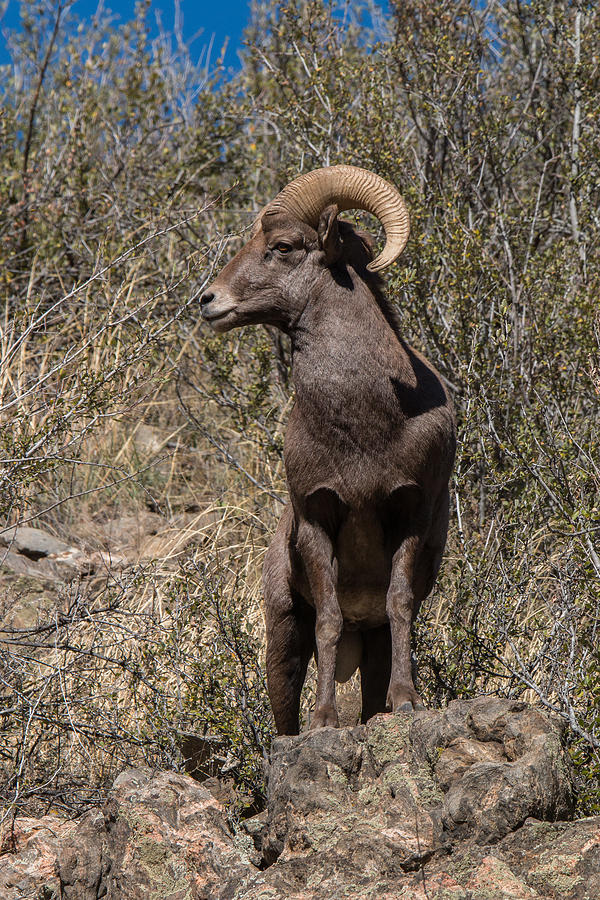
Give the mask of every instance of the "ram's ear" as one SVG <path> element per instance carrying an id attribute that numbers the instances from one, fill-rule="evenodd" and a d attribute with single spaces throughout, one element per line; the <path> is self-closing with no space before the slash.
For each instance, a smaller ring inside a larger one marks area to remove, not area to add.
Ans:
<path id="1" fill-rule="evenodd" d="M 319 247 L 324 252 L 326 265 L 331 265 L 338 261 L 340 257 L 342 248 L 337 219 L 338 212 L 338 208 L 336 204 L 332 204 L 324 209 L 321 214 L 318 226 L 318 233 Z"/>

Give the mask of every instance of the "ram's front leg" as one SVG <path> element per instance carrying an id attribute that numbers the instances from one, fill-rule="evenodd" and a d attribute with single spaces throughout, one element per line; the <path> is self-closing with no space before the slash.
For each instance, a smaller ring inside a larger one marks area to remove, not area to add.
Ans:
<path id="1" fill-rule="evenodd" d="M 298 527 L 297 546 L 301 556 L 316 612 L 315 632 L 317 653 L 317 687 L 315 708 L 311 721 L 311 729 L 327 726 L 338 726 L 338 721 L 335 694 L 335 675 L 337 651 L 342 631 L 343 621 L 336 594 L 337 566 L 333 557 L 333 550 L 331 540 L 320 525 L 302 520 Z"/>
<path id="2" fill-rule="evenodd" d="M 390 624 L 392 643 L 392 661 L 390 681 L 387 698 L 387 706 L 395 712 L 399 710 L 406 711 L 423 708 L 422 701 L 414 686 L 411 668 L 411 626 L 417 612 L 413 583 L 416 559 L 420 549 L 420 540 L 418 536 L 412 535 L 403 540 L 393 557 L 391 577 L 386 606 Z"/>

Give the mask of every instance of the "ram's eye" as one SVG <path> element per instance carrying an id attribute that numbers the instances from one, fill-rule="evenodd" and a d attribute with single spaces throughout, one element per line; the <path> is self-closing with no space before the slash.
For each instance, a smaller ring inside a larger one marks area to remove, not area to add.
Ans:
<path id="1" fill-rule="evenodd" d="M 292 251 L 293 248 L 291 244 L 283 242 L 280 242 L 275 245 L 274 249 L 278 251 L 279 253 L 286 254 Z"/>

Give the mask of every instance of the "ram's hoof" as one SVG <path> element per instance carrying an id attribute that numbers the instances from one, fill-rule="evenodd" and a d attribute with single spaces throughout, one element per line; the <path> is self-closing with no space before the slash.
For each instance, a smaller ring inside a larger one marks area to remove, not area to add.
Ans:
<path id="1" fill-rule="evenodd" d="M 314 730 L 325 727 L 339 727 L 339 722 L 337 712 L 334 708 L 334 710 L 325 710 L 315 711 L 312 716 L 309 726 L 310 730 Z"/>

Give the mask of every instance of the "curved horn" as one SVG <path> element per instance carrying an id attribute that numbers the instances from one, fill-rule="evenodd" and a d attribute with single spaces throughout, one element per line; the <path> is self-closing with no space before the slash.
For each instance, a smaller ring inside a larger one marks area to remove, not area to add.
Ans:
<path id="1" fill-rule="evenodd" d="M 386 235 L 386 243 L 383 250 L 367 267 L 369 271 L 376 272 L 382 270 L 392 264 L 402 252 L 408 239 L 410 227 L 408 211 L 402 197 L 393 185 L 374 173 L 359 167 L 347 165 L 339 165 L 315 170 L 300 176 L 285 187 L 263 211 L 271 213 L 281 209 L 292 213 L 313 227 L 317 227 L 321 212 L 330 204 L 337 204 L 339 210 L 360 209 L 373 214 L 380 220 Z"/>

